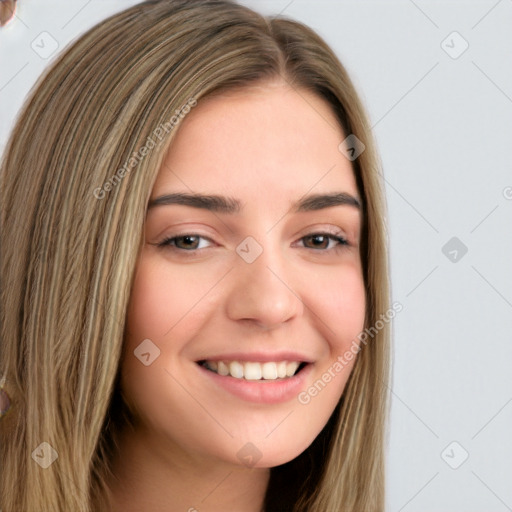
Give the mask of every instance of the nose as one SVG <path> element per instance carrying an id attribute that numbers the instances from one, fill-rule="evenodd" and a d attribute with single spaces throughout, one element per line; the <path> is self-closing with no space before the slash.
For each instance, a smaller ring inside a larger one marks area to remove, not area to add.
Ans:
<path id="1" fill-rule="evenodd" d="M 234 271 L 230 273 L 233 285 L 230 289 L 226 304 L 227 314 L 230 319 L 237 321 L 247 321 L 265 329 L 272 329 L 299 316 L 303 313 L 304 305 L 299 295 L 293 288 L 295 280 L 294 272 L 278 250 L 272 250 L 265 248 L 262 253 L 253 263 L 248 263 L 241 258 L 237 258 Z"/>

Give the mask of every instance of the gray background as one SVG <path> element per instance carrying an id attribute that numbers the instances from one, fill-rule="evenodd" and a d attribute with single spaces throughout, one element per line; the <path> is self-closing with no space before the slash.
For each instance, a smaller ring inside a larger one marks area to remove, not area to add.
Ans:
<path id="1" fill-rule="evenodd" d="M 437 2 L 423 0 L 379 1 L 242 1 L 264 14 L 283 14 L 302 21 L 317 30 L 335 50 L 351 74 L 368 109 L 383 162 L 389 213 L 393 299 L 404 304 L 394 323 L 394 359 L 391 424 L 388 451 L 387 512 L 500 512 L 512 509 L 512 370 L 512 179 L 510 151 L 512 140 L 512 0 Z M 130 0 L 69 0 L 65 2 L 19 0 L 18 17 L 0 31 L 0 147 L 2 151 L 18 109 L 31 86 L 47 64 L 73 38 L 108 15 L 137 2 Z"/>

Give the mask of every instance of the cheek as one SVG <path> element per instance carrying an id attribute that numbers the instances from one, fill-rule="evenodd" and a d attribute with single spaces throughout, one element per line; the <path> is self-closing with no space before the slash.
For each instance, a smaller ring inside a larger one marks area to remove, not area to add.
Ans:
<path id="1" fill-rule="evenodd" d="M 123 387 L 129 402 L 137 402 L 144 405 L 144 409 L 151 410 L 158 406 L 157 400 L 162 400 L 169 383 L 169 378 L 165 370 L 173 367 L 187 343 L 204 324 L 204 319 L 208 317 L 208 301 L 199 299 L 205 295 L 205 284 L 192 276 L 181 275 L 170 265 L 156 261 L 149 255 L 143 253 L 139 260 L 128 309 L 122 363 Z"/>
<path id="2" fill-rule="evenodd" d="M 130 301 L 127 313 L 127 341 L 132 342 L 138 339 L 142 340 L 146 338 L 154 339 L 162 336 L 166 330 L 170 328 L 170 322 L 172 319 L 162 314 L 163 310 L 173 311 L 174 304 L 169 304 L 170 295 L 166 283 L 157 272 L 152 271 L 149 263 L 143 255 L 139 261 L 137 271 L 131 293 Z"/>
<path id="3" fill-rule="evenodd" d="M 323 321 L 319 326 L 329 344 L 332 357 L 341 354 L 355 340 L 364 327 L 366 303 L 364 283 L 360 266 L 356 264 L 344 267 L 321 280 L 317 282 L 316 291 L 312 296 L 315 306 L 314 311 L 318 311 Z"/>
<path id="4" fill-rule="evenodd" d="M 344 390 L 357 358 L 358 336 L 364 327 L 366 302 L 364 283 L 360 266 L 356 264 L 338 269 L 321 279 L 316 280 L 316 292 L 309 295 L 312 311 L 318 315 L 316 325 L 326 341 L 324 352 L 307 387 L 303 389 L 297 398 L 303 429 L 310 433 L 310 442 L 316 437 L 328 420 L 337 405 Z"/>
<path id="5" fill-rule="evenodd" d="M 208 307 L 208 301 L 202 299 L 206 292 L 204 279 L 196 273 L 189 276 L 184 274 L 165 262 L 154 262 L 151 257 L 143 254 L 139 260 L 137 272 L 131 294 L 130 302 L 127 314 L 127 331 L 129 344 L 135 340 L 142 340 L 147 338 L 161 340 L 170 336 L 174 339 L 180 340 L 178 333 L 184 330 L 190 335 L 192 328 L 199 323 L 197 318 L 204 315 L 204 309 Z"/>
<path id="6" fill-rule="evenodd" d="M 213 309 L 205 296 L 211 285 L 211 277 L 207 279 L 197 271 L 187 273 L 184 269 L 178 270 L 160 257 L 160 261 L 148 254 L 143 253 L 139 259 L 127 313 L 127 325 L 123 353 L 121 386 L 124 398 L 136 417 L 155 430 L 161 430 L 163 426 L 172 423 L 172 417 L 167 416 L 169 411 L 180 417 L 185 417 L 191 410 L 200 415 L 201 411 L 195 410 L 193 401 L 187 399 L 180 384 L 173 377 L 180 355 L 190 339 L 201 330 Z M 173 435 L 186 435 L 190 424 L 185 422 L 173 425 Z M 142 354 L 150 353 L 145 361 Z"/>

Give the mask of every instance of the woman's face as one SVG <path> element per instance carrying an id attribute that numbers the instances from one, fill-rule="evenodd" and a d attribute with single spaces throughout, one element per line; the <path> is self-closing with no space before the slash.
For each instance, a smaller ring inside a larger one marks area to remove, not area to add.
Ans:
<path id="1" fill-rule="evenodd" d="M 365 296 L 359 251 L 361 218 L 358 192 L 350 162 L 337 148 L 345 137 L 326 102 L 305 90 L 297 91 L 281 83 L 271 83 L 200 100 L 181 123 L 152 191 L 145 229 L 145 244 L 139 259 L 128 315 L 122 378 L 123 395 L 136 415 L 137 428 L 160 455 L 165 453 L 259 467 L 271 467 L 291 460 L 307 448 L 323 428 L 339 400 L 355 360 L 341 362 L 337 359 L 353 346 L 365 319 Z"/>

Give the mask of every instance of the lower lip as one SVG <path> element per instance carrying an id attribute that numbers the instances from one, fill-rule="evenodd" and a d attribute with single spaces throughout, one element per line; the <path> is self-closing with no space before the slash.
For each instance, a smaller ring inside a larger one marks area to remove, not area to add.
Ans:
<path id="1" fill-rule="evenodd" d="M 282 379 L 270 380 L 252 380 L 240 379 L 229 376 L 222 376 L 197 364 L 201 372 L 212 380 L 216 384 L 233 395 L 246 401 L 258 403 L 274 404 L 286 402 L 296 397 L 304 387 L 304 382 L 312 370 L 313 365 L 309 363 L 294 376 Z"/>

